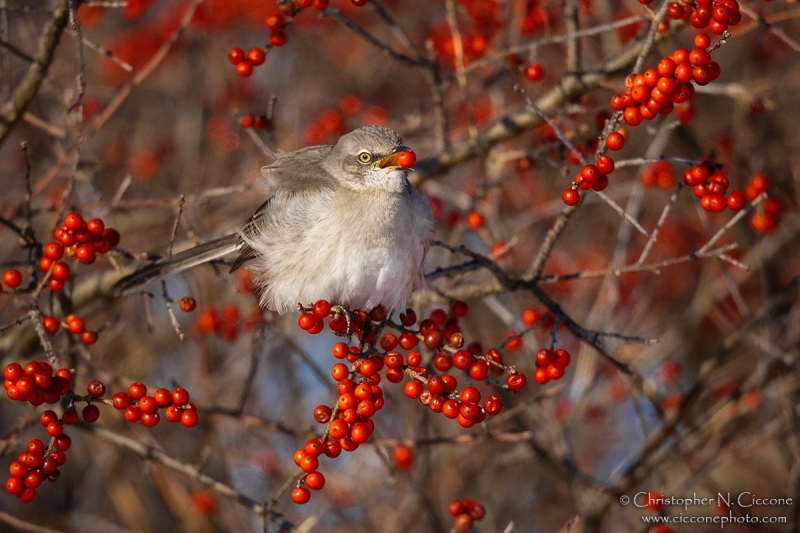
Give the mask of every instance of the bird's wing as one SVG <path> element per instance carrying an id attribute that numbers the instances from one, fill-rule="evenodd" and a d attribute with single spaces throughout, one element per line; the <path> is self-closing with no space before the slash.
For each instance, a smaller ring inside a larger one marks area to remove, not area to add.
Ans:
<path id="1" fill-rule="evenodd" d="M 268 198 L 255 212 L 239 233 L 240 233 L 238 254 L 236 259 L 231 267 L 230 272 L 234 272 L 248 261 L 256 257 L 256 253 L 254 249 L 247 244 L 243 236 L 248 237 L 256 232 L 267 212 L 270 202 L 273 198 Z"/>
<path id="2" fill-rule="evenodd" d="M 325 145 L 308 147 L 286 154 L 279 158 L 272 164 L 261 168 L 262 175 L 267 179 L 268 185 L 273 188 L 279 188 L 291 193 L 308 191 L 323 188 L 335 189 L 338 185 L 336 180 L 323 167 L 323 163 L 334 147 Z"/>
<path id="3" fill-rule="evenodd" d="M 323 167 L 323 162 L 332 150 L 333 146 L 312 146 L 282 155 L 271 165 L 261 168 L 262 175 L 267 179 L 267 186 L 275 192 L 279 191 L 283 200 L 280 205 L 286 205 L 286 200 L 296 195 L 302 195 L 317 190 L 338 188 L 338 183 Z M 270 209 L 274 204 L 272 197 L 261 205 L 240 232 L 242 237 L 237 257 L 231 269 L 232 273 L 257 255 L 256 251 L 247 242 L 256 232 L 262 231 L 265 226 L 265 221 L 270 215 Z"/>

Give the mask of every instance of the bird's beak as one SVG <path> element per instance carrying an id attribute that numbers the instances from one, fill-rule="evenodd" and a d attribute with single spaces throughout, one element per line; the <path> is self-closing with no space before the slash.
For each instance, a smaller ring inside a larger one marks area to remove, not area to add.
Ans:
<path id="1" fill-rule="evenodd" d="M 383 169 L 393 167 L 399 167 L 401 166 L 398 161 L 399 152 L 395 152 L 376 162 L 375 167 Z"/>

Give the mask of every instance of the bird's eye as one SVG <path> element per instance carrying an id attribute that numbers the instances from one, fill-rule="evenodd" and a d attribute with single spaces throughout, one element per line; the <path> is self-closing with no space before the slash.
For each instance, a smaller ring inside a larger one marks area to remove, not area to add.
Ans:
<path id="1" fill-rule="evenodd" d="M 366 152 L 362 152 L 358 155 L 358 159 L 360 163 L 366 164 L 370 163 L 372 160 L 372 156 L 370 153 Z"/>

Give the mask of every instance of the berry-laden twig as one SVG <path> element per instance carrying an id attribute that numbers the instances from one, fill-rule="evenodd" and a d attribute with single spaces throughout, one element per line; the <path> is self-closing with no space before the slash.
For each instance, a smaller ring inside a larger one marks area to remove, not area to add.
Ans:
<path id="1" fill-rule="evenodd" d="M 463 428 L 470 428 L 484 421 L 487 415 L 497 415 L 503 408 L 502 400 L 497 395 L 489 395 L 481 403 L 482 393 L 472 385 L 457 391 L 458 379 L 448 372 L 452 367 L 463 372 L 470 380 L 491 382 L 491 375 L 507 374 L 503 389 L 516 392 L 526 385 L 525 375 L 503 361 L 503 355 L 495 348 L 483 352 L 479 344 L 474 343 L 463 349 L 465 342 L 458 323 L 470 310 L 463 301 L 453 301 L 448 312 L 436 308 L 415 328 L 417 316 L 411 308 L 400 314 L 400 325 L 389 320 L 385 310 L 378 308 L 368 314 L 360 310 L 352 311 L 321 299 L 310 307 L 298 306 L 300 313 L 298 325 L 310 334 L 319 334 L 324 328 L 324 318 L 329 317 L 328 324 L 333 332 L 341 335 L 354 333 L 360 341 L 359 347 L 338 341 L 332 348 L 334 358 L 350 362 L 351 367 L 339 362 L 331 367 L 331 376 L 336 382 L 337 401 L 333 407 L 321 405 L 314 410 L 314 420 L 327 426 L 321 437 L 309 439 L 294 455 L 294 462 L 305 474 L 291 494 L 292 501 L 299 504 L 307 503 L 311 496 L 310 490 L 319 490 L 325 485 L 325 477 L 318 471 L 321 457 L 337 458 L 342 451 L 351 452 L 367 442 L 374 430 L 373 417 L 385 404 L 380 372 L 390 383 L 402 383 L 406 375 L 411 378 L 403 387 L 404 394 L 450 419 L 455 419 Z M 569 351 L 542 349 L 536 357 L 537 370 L 532 376 L 536 382 L 542 384 L 562 378 L 570 359 Z M 519 349 L 522 344 L 522 335 L 511 331 L 501 346 L 509 350 Z M 420 341 L 429 349 L 436 352 L 428 368 L 423 365 L 421 352 L 415 350 Z M 406 469 L 412 460 L 401 450 L 395 460 L 401 469 Z M 380 333 L 385 325 L 401 333 L 399 337 L 392 332 Z M 525 320 L 534 325 L 540 322 L 539 317 L 526 316 Z M 395 349 L 409 350 L 405 357 Z M 557 329 L 557 321 L 551 321 L 550 325 Z"/>
<path id="2" fill-rule="evenodd" d="M 80 416 L 88 425 L 96 422 L 101 414 L 97 403 L 110 405 L 119 410 L 124 410 L 124 417 L 129 422 L 140 421 L 146 427 L 156 426 L 160 419 L 158 410 L 163 408 L 165 418 L 170 422 L 179 422 L 188 429 L 197 425 L 199 418 L 196 407 L 190 402 L 189 393 L 180 386 L 171 391 L 162 387 L 149 397 L 145 385 L 138 382 L 131 384 L 128 392 L 118 392 L 109 399 L 104 399 L 106 388 L 104 383 L 96 379 L 88 383 L 86 396 L 77 395 L 71 389 L 73 372 L 66 368 L 55 369 L 46 361 L 34 361 L 22 366 L 17 363 L 8 363 L 3 372 L 5 390 L 9 399 L 29 403 L 35 406 L 56 404 L 63 396 L 69 405 L 60 417 L 52 410 L 48 409 L 40 413 L 39 420 L 51 440 L 47 446 L 39 439 L 30 440 L 27 447 L 9 467 L 10 478 L 6 481 L 6 492 L 17 496 L 21 502 L 30 502 L 35 498 L 37 489 L 44 480 L 57 481 L 60 475 L 59 467 L 66 462 L 66 451 L 70 449 L 73 440 L 64 432 L 65 427 L 75 424 L 79 418 L 75 403 L 85 403 Z M 71 324 L 80 319 L 76 317 Z"/>

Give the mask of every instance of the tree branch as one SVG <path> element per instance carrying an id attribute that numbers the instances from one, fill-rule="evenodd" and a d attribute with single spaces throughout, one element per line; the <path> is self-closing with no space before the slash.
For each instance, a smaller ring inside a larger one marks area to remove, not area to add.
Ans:
<path id="1" fill-rule="evenodd" d="M 67 24 L 69 12 L 68 0 L 59 0 L 48 21 L 40 38 L 37 51 L 26 75 L 0 113 L 0 146 L 2 146 L 16 122 L 20 119 L 34 97 L 37 93 L 51 63 L 61 35 Z"/>

